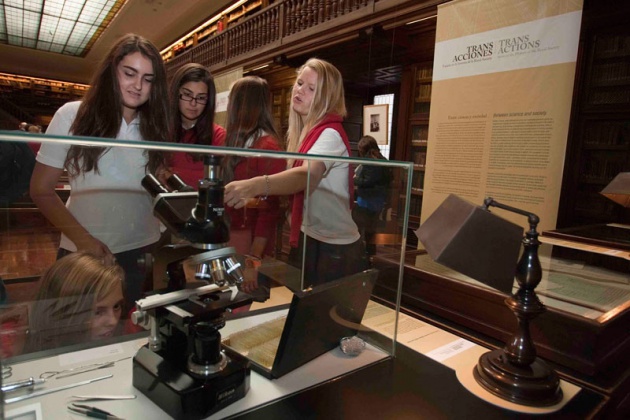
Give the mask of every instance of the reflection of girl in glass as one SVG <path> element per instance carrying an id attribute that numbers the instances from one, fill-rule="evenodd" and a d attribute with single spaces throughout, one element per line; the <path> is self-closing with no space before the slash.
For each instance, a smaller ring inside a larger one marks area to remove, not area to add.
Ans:
<path id="1" fill-rule="evenodd" d="M 353 196 L 351 180 L 353 173 L 348 163 L 336 161 L 307 161 L 295 160 L 290 169 L 268 177 L 256 177 L 249 180 L 232 182 L 225 187 L 225 203 L 236 208 L 242 208 L 250 197 L 293 194 L 290 241 L 291 245 L 290 263 L 302 268 L 301 256 L 305 255 L 304 266 L 305 286 L 319 284 L 340 278 L 367 268 L 363 244 L 357 227 L 352 218 L 350 207 Z M 320 59 L 309 59 L 299 70 L 293 87 L 288 132 L 288 151 L 306 154 L 349 157 L 351 149 L 342 123 L 346 110 L 342 75 L 332 64 Z M 304 198 L 308 194 L 308 207 Z M 307 184 L 311 189 L 306 192 Z"/>
<path id="2" fill-rule="evenodd" d="M 48 268 L 39 281 L 37 298 L 33 305 L 30 316 L 30 330 L 25 347 L 25 352 L 32 352 L 111 337 L 119 331 L 119 322 L 124 304 L 123 293 L 124 272 L 119 265 L 105 265 L 100 258 L 86 252 L 76 252 L 61 258 Z"/>

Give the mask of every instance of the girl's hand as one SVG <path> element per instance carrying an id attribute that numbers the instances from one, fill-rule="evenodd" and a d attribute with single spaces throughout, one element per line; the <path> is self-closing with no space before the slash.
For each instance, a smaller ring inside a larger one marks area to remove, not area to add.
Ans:
<path id="1" fill-rule="evenodd" d="M 114 256 L 107 246 L 102 242 L 92 236 L 87 236 L 77 243 L 74 244 L 77 246 L 77 251 L 83 251 L 88 252 L 102 259 L 103 263 L 107 266 L 115 265 L 116 261 Z"/>
<path id="2" fill-rule="evenodd" d="M 258 287 L 257 276 L 258 278 L 258 273 L 256 268 L 245 268 L 243 274 L 244 280 L 240 287 L 243 292 L 250 294 L 255 291 Z"/>
<path id="3" fill-rule="evenodd" d="M 257 195 L 255 187 L 255 179 L 250 179 L 248 180 L 234 181 L 227 184 L 224 191 L 224 204 L 225 204 L 236 209 L 240 209 L 246 205 L 250 199 L 256 197 Z"/>

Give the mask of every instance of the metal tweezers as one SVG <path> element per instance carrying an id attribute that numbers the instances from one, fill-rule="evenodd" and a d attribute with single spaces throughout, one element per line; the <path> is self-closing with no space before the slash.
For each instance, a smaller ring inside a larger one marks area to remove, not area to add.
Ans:
<path id="1" fill-rule="evenodd" d="M 67 407 L 71 412 L 87 416 L 93 418 L 109 420 L 125 420 L 116 416 L 111 413 L 96 407 L 78 404 L 73 404 Z"/>

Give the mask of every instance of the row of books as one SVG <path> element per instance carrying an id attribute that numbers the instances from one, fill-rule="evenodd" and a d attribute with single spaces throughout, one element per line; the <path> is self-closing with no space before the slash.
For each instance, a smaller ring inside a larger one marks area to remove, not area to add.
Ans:
<path id="1" fill-rule="evenodd" d="M 624 60 L 616 62 L 610 62 L 598 64 L 594 66 L 592 76 L 594 82 L 611 81 L 626 81 L 630 82 L 630 60 Z"/>
<path id="2" fill-rule="evenodd" d="M 423 67 L 417 68 L 416 75 L 417 80 L 421 80 L 429 78 L 432 78 L 433 70 L 432 66 L 427 66 Z"/>
<path id="3" fill-rule="evenodd" d="M 609 181 L 621 172 L 624 172 L 626 166 L 624 161 L 614 161 L 601 159 L 591 156 L 591 157 L 582 168 L 582 177 L 587 180 L 607 182 Z"/>
<path id="4" fill-rule="evenodd" d="M 624 35 L 611 35 L 607 36 L 601 36 L 597 38 L 596 48 L 597 56 L 630 55 L 630 36 Z"/>
<path id="5" fill-rule="evenodd" d="M 606 122 L 592 123 L 586 128 L 584 136 L 584 142 L 586 145 L 595 146 L 600 145 L 605 146 L 629 144 L 630 140 L 630 129 L 623 126 L 624 122 L 618 122 L 604 121 Z"/>

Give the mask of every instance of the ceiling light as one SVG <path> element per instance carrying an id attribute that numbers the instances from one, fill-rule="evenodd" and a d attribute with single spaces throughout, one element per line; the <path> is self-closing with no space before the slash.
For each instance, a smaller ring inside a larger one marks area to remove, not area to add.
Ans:
<path id="1" fill-rule="evenodd" d="M 0 43 L 16 46 L 75 56 L 84 56 L 125 3 L 127 0 L 5 0 L 0 3 Z"/>

